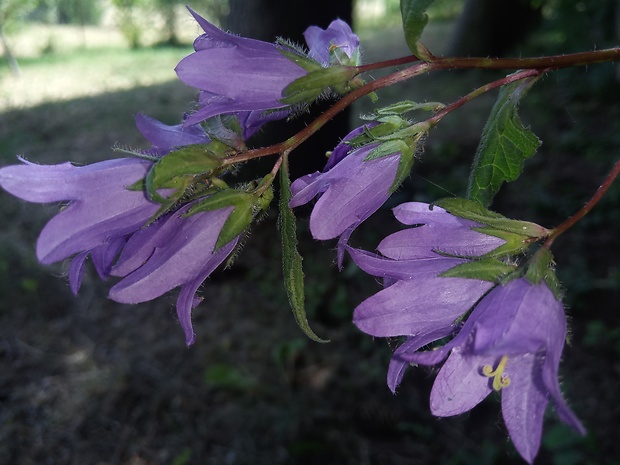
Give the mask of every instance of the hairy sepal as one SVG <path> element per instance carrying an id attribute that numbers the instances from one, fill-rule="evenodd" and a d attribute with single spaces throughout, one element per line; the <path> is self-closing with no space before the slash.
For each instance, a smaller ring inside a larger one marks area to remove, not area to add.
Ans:
<path id="1" fill-rule="evenodd" d="M 443 208 L 453 215 L 473 221 L 492 228 L 513 233 L 525 237 L 539 239 L 548 236 L 551 231 L 535 223 L 524 221 L 509 219 L 498 213 L 489 210 L 477 201 L 455 197 L 440 199 L 432 204 Z"/>

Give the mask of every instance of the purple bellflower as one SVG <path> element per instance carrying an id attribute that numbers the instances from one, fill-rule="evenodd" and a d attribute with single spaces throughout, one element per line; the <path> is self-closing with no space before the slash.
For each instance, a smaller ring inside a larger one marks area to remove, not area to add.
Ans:
<path id="1" fill-rule="evenodd" d="M 544 410 L 551 399 L 560 419 L 582 434 L 586 431 L 563 399 L 558 382 L 558 368 L 566 334 L 566 318 L 562 305 L 544 282 L 534 285 L 525 278 L 518 278 L 495 288 L 477 305 L 456 336 L 446 344 L 431 351 L 418 351 L 422 347 L 438 337 L 412 337 L 394 352 L 388 375 L 388 385 L 394 391 L 402 379 L 405 368 L 410 364 L 436 365 L 448 358 L 437 375 L 430 397 L 431 412 L 440 417 L 456 415 L 470 410 L 494 391 L 501 391 L 502 414 L 510 436 L 517 450 L 527 462 L 532 463 L 540 447 Z"/>
<path id="2" fill-rule="evenodd" d="M 137 127 L 144 137 L 152 144 L 152 148 L 145 153 L 157 156 L 162 156 L 167 154 L 176 148 L 196 144 L 205 144 L 211 141 L 200 124 L 187 126 L 182 123 L 177 125 L 167 125 L 143 113 L 138 113 L 135 119 Z"/>
<path id="3" fill-rule="evenodd" d="M 159 205 L 147 199 L 143 191 L 128 190 L 127 187 L 143 178 L 153 163 L 135 157 L 109 160 L 85 166 L 76 166 L 68 162 L 55 165 L 38 165 L 21 160 L 24 164 L 8 166 L 0 169 L 0 186 L 13 195 L 29 202 L 44 203 L 69 201 L 68 205 L 45 225 L 38 239 L 36 250 L 39 261 L 44 264 L 54 263 L 75 255 L 69 273 L 72 292 L 77 293 L 81 283 L 84 261 L 90 253 L 96 269 L 102 279 L 107 279 L 113 261 L 124 244 L 127 236 L 139 229 L 158 210 Z"/>
<path id="4" fill-rule="evenodd" d="M 180 209 L 161 218 L 149 226 L 134 233 L 128 241 L 111 271 L 111 275 L 124 278 L 110 289 L 109 297 L 114 301 L 133 304 L 152 300 L 177 287 L 182 287 L 177 302 L 177 312 L 180 323 L 185 333 L 187 346 L 191 345 L 195 339 L 191 321 L 191 310 L 202 300 L 195 297 L 196 292 L 203 282 L 232 252 L 238 241 L 238 237 L 215 251 L 215 246 L 220 233 L 233 207 L 197 213 L 188 217 L 184 216 L 191 205 L 186 205 Z"/>
<path id="5" fill-rule="evenodd" d="M 473 257 L 480 256 L 495 249 L 505 243 L 502 239 L 476 232 L 472 228 L 480 225 L 471 221 L 456 217 L 436 205 L 431 211 L 426 203 L 411 202 L 398 205 L 393 211 L 396 218 L 403 224 L 418 226 L 397 232 L 385 238 L 377 247 L 382 256 L 348 247 L 348 251 L 355 262 L 365 272 L 384 279 L 384 289 L 364 301 L 355 309 L 353 321 L 362 331 L 377 337 L 413 336 L 417 339 L 439 339 L 453 332 L 456 328 L 455 322 L 495 285 L 490 282 L 474 279 L 443 277 L 437 275 L 469 260 L 460 257 Z"/>
<path id="6" fill-rule="evenodd" d="M 359 57 L 359 47 L 360 43 L 357 35 L 353 33 L 349 25 L 344 21 L 337 19 L 330 24 L 327 29 L 324 30 L 317 26 L 310 26 L 304 33 L 304 37 L 310 48 L 308 52 L 308 56 L 325 66 L 341 64 L 350 65 L 348 64 L 358 65 L 360 60 Z M 348 59 L 346 63 L 334 62 L 336 56 L 331 52 L 336 48 L 343 51 Z"/>
<path id="7" fill-rule="evenodd" d="M 186 336 L 186 342 L 189 346 L 195 339 L 191 321 L 191 311 L 200 301 L 195 295 L 201 284 L 229 255 L 237 244 L 237 237 L 215 251 L 217 239 L 233 207 L 198 213 L 188 217 L 184 216 L 191 204 L 166 215 L 145 227 L 160 208 L 160 204 L 150 201 L 143 191 L 127 189 L 131 185 L 144 178 L 153 162 L 138 158 L 122 158 L 79 167 L 69 163 L 54 165 L 38 165 L 22 160 L 23 164 L 0 168 L 0 186 L 10 193 L 27 201 L 41 203 L 68 202 L 64 209 L 47 223 L 37 240 L 37 257 L 42 264 L 50 264 L 70 257 L 69 276 L 70 288 L 77 295 L 82 281 L 86 259 L 91 256 L 98 275 L 105 280 L 111 276 L 122 278 L 110 291 L 109 298 L 122 303 L 137 303 L 151 300 L 176 287 L 181 288 L 177 303 L 178 318 Z M 167 137 L 170 133 L 166 129 L 164 136 L 148 137 L 152 141 Z"/>
<path id="8" fill-rule="evenodd" d="M 194 43 L 195 52 L 182 60 L 176 67 L 177 76 L 186 84 L 200 90 L 199 102 L 201 107 L 186 120 L 185 125 L 192 125 L 216 115 L 235 113 L 239 114 L 240 120 L 246 120 L 244 138 L 248 137 L 264 122 L 285 118 L 288 114 L 288 106 L 281 101 L 284 89 L 295 80 L 306 75 L 307 71 L 280 52 L 277 45 L 257 40 L 237 36 L 227 33 L 216 27 L 190 9 L 190 11 L 205 33 L 197 38 Z M 322 59 L 329 53 L 329 48 L 334 46 L 332 40 L 338 40 L 337 46 L 347 53 L 359 43 L 359 39 L 353 33 L 347 34 L 341 21 L 332 23 L 336 30 L 326 32 L 330 37 L 313 30 L 308 37 L 308 45 L 313 54 Z M 268 113 L 264 113 L 272 110 L 282 110 Z"/>
<path id="9" fill-rule="evenodd" d="M 350 132 L 331 154 L 323 171 L 305 175 L 295 180 L 291 186 L 292 197 L 290 203 L 291 207 L 301 206 L 320 196 L 313 209 L 310 218 L 310 230 L 313 237 L 318 240 L 329 240 L 340 236 L 339 247 L 339 263 L 341 263 L 344 247 L 354 229 L 382 206 L 389 197 L 389 192 L 396 175 L 400 154 L 396 153 L 371 160 L 365 161 L 366 156 L 379 144 L 371 144 L 358 148 L 353 148 L 345 142 L 362 133 L 364 128 L 360 127 Z"/>

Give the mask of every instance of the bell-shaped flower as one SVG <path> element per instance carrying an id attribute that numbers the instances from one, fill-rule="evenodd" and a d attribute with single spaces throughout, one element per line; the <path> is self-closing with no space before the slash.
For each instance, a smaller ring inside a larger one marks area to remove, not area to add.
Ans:
<path id="1" fill-rule="evenodd" d="M 280 52 L 280 47 L 274 44 L 229 34 L 216 27 L 190 9 L 190 11 L 205 33 L 197 38 L 194 44 L 195 52 L 182 60 L 176 67 L 177 76 L 186 84 L 199 89 L 201 93 L 199 98 L 200 108 L 186 119 L 185 125 L 192 125 L 216 115 L 234 113 L 241 114 L 254 112 L 252 119 L 266 121 L 283 118 L 288 115 L 288 106 L 282 102 L 284 89 L 295 80 L 306 75 L 307 71 Z M 316 44 L 313 40 L 314 33 L 307 44 L 316 55 L 324 55 L 320 48 L 325 47 L 327 52 L 331 45 L 322 38 Z M 348 43 L 337 44 L 346 51 L 350 48 Z M 358 41 L 357 37 L 352 33 L 348 40 Z"/>
<path id="2" fill-rule="evenodd" d="M 447 358 L 434 383 L 430 399 L 432 414 L 442 417 L 456 415 L 470 410 L 494 391 L 500 391 L 503 417 L 510 436 L 517 450 L 527 462 L 532 463 L 540 447 L 544 410 L 551 399 L 561 420 L 582 434 L 586 431 L 563 399 L 558 381 L 558 368 L 566 334 L 566 319 L 562 304 L 544 282 L 532 284 L 525 278 L 518 278 L 495 288 L 476 306 L 456 336 L 446 344 L 431 351 L 418 351 L 422 346 L 431 342 L 433 338 L 411 338 L 394 353 L 388 376 L 388 383 L 393 390 L 400 382 L 407 364 L 435 365 Z"/>
<path id="3" fill-rule="evenodd" d="M 133 304 L 152 300 L 177 287 L 182 287 L 177 302 L 178 318 L 185 333 L 187 345 L 193 344 L 195 338 L 191 322 L 191 309 L 201 301 L 194 296 L 205 279 L 227 258 L 237 243 L 238 237 L 216 250 L 217 239 L 234 206 L 185 216 L 191 204 L 161 218 L 147 227 L 136 232 L 130 237 L 111 271 L 111 275 L 124 278 L 110 289 L 109 296 L 114 301 Z"/>
<path id="4" fill-rule="evenodd" d="M 436 205 L 432 210 L 424 203 L 411 202 L 398 205 L 393 211 L 397 219 L 403 224 L 415 226 L 389 235 L 379 244 L 378 250 L 383 256 L 351 248 L 347 248 L 355 263 L 365 272 L 384 279 L 384 289 L 364 301 L 355 309 L 353 321 L 363 332 L 379 337 L 414 336 L 425 338 L 438 333 L 438 339 L 456 330 L 455 322 L 495 285 L 491 282 L 475 279 L 447 277 L 438 275 L 469 260 L 461 257 L 477 257 L 492 251 L 504 243 L 502 239 L 480 233 L 472 229 L 479 224 L 452 215 Z"/>
<path id="5" fill-rule="evenodd" d="M 349 25 L 344 21 L 337 19 L 332 22 L 327 29 L 324 30 L 317 26 L 309 26 L 304 33 L 304 37 L 309 47 L 308 56 L 325 66 L 334 65 L 360 65 L 359 37 L 353 33 Z M 343 52 L 346 57 L 346 60 L 339 59 L 339 55 L 334 52 L 337 50 Z"/>
<path id="6" fill-rule="evenodd" d="M 211 141 L 200 124 L 188 126 L 182 123 L 177 125 L 168 125 L 142 113 L 138 113 L 135 118 L 137 127 L 144 137 L 153 145 L 146 153 L 157 156 L 162 156 L 167 154 L 176 148 L 196 144 L 205 144 Z"/>
<path id="7" fill-rule="evenodd" d="M 23 164 L 8 166 L 0 169 L 0 186 L 16 197 L 35 203 L 68 202 L 61 212 L 49 221 L 41 232 L 37 242 L 36 252 L 40 263 L 50 264 L 78 254 L 77 261 L 70 271 L 72 289 L 76 292 L 79 285 L 81 264 L 91 251 L 98 272 L 103 278 L 107 277 L 112 261 L 124 243 L 126 237 L 141 227 L 158 210 L 159 205 L 147 199 L 143 191 L 130 190 L 126 188 L 143 178 L 153 163 L 135 157 L 109 160 L 85 166 L 76 166 L 68 162 L 55 165 L 38 165 L 22 160 Z"/>
<path id="8" fill-rule="evenodd" d="M 341 261 L 343 247 L 354 229 L 382 206 L 389 197 L 389 191 L 395 178 L 399 162 L 399 152 L 370 160 L 364 160 L 377 144 L 371 144 L 358 148 L 353 148 L 345 142 L 360 134 L 364 128 L 358 128 L 353 131 L 335 148 L 322 172 L 317 172 L 302 176 L 294 181 L 291 186 L 292 197 L 289 205 L 293 207 L 304 205 L 318 196 L 319 198 L 313 208 L 310 218 L 310 230 L 313 237 L 318 240 L 328 240 L 341 236 L 339 256 Z"/>

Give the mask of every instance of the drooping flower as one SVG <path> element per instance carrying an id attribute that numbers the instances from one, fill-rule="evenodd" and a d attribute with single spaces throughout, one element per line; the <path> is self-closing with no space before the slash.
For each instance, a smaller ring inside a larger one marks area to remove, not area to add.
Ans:
<path id="1" fill-rule="evenodd" d="M 178 316 L 189 346 L 195 340 L 191 322 L 191 309 L 199 303 L 196 293 L 202 283 L 231 253 L 238 241 L 237 237 L 215 250 L 217 239 L 234 206 L 185 216 L 193 204 L 188 204 L 159 218 L 145 227 L 160 208 L 160 204 L 150 201 L 141 190 L 127 188 L 143 178 L 153 163 L 139 158 L 123 158 L 78 167 L 69 163 L 54 165 L 37 165 L 22 160 L 23 164 L 0 168 L 0 186 L 12 194 L 27 201 L 42 203 L 69 201 L 66 207 L 46 224 L 40 235 L 37 244 L 37 258 L 47 265 L 70 257 L 69 278 L 71 290 L 77 294 L 82 281 L 86 259 L 90 256 L 100 277 L 106 279 L 111 276 L 122 278 L 110 291 L 110 299 L 123 303 L 137 303 L 151 300 L 176 287 L 182 287 L 177 302 Z"/>
<path id="2" fill-rule="evenodd" d="M 309 47 L 308 56 L 325 66 L 342 64 L 345 65 L 358 65 L 360 61 L 359 50 L 360 41 L 357 35 L 353 33 L 349 25 L 344 21 L 338 19 L 331 22 L 328 28 L 324 30 L 317 26 L 309 26 L 304 33 L 304 37 Z M 345 54 L 347 59 L 345 64 L 339 61 L 337 55 L 333 53 L 336 48 Z"/>
<path id="3" fill-rule="evenodd" d="M 0 168 L 0 186 L 13 195 L 30 202 L 45 203 L 69 201 L 68 205 L 45 225 L 38 238 L 36 251 L 39 261 L 44 264 L 50 264 L 75 255 L 78 261 L 70 272 L 72 288 L 76 293 L 81 279 L 79 262 L 84 260 L 91 252 L 97 270 L 103 279 L 107 277 L 112 261 L 124 243 L 126 237 L 141 227 L 158 210 L 159 205 L 149 200 L 142 191 L 134 191 L 126 188 L 144 177 L 153 162 L 134 158 L 124 158 L 109 160 L 85 166 L 76 166 L 68 162 L 55 165 L 40 165 L 21 160 L 23 164 Z"/>
<path id="4" fill-rule="evenodd" d="M 491 282 L 474 279 L 441 277 L 440 274 L 469 260 L 461 257 L 475 257 L 483 255 L 502 245 L 504 241 L 496 237 L 486 235 L 473 230 L 478 224 L 452 215 L 436 205 L 432 210 L 424 203 L 411 202 L 399 205 L 393 211 L 397 219 L 403 224 L 416 226 L 395 233 L 385 238 L 377 247 L 382 256 L 348 247 L 348 251 L 357 265 L 368 274 L 384 278 L 384 289 L 364 301 L 355 309 L 353 321 L 364 332 L 377 337 L 410 336 L 425 338 L 436 334 L 438 339 L 452 333 L 457 327 L 455 322 L 495 285 Z"/>
<path id="5" fill-rule="evenodd" d="M 184 217 L 191 205 L 188 205 L 161 218 L 154 223 L 134 233 L 128 241 L 111 271 L 111 275 L 123 278 L 110 289 L 109 296 L 114 301 L 133 304 L 152 300 L 177 287 L 182 287 L 177 302 L 177 312 L 180 323 L 185 333 L 187 345 L 191 345 L 195 338 L 191 322 L 191 310 L 201 301 L 194 296 L 205 279 L 230 255 L 238 241 L 237 237 L 215 251 L 217 239 L 233 207 L 198 213 Z"/>
<path id="6" fill-rule="evenodd" d="M 310 218 L 310 231 L 316 240 L 328 240 L 341 236 L 339 256 L 341 261 L 343 247 L 353 230 L 361 223 L 381 207 L 389 197 L 389 191 L 395 178 L 399 162 L 399 153 L 365 161 L 366 157 L 378 144 L 369 144 L 359 148 L 353 148 L 345 142 L 364 131 L 362 126 L 348 134 L 332 153 L 323 171 L 302 176 L 293 182 L 291 186 L 292 197 L 290 203 L 291 207 L 301 206 L 320 196 L 313 209 Z"/>
<path id="7" fill-rule="evenodd" d="M 558 368 L 566 334 L 566 319 L 563 307 L 545 283 L 532 284 L 525 278 L 519 278 L 494 288 L 475 308 L 458 333 L 450 342 L 431 351 L 418 351 L 433 338 L 412 337 L 394 353 L 388 376 L 388 384 L 394 390 L 401 381 L 404 370 L 409 363 L 435 365 L 447 358 L 434 383 L 430 400 L 432 414 L 439 416 L 453 416 L 470 410 L 493 391 L 501 391 L 502 413 L 510 436 L 516 448 L 525 460 L 532 463 L 539 449 L 542 431 L 543 415 L 548 403 L 552 400 L 560 419 L 582 434 L 586 431 L 563 399 L 558 381 Z"/>
<path id="8" fill-rule="evenodd" d="M 307 74 L 306 70 L 281 53 L 277 45 L 265 42 L 233 35 L 219 29 L 190 9 L 190 11 L 205 33 L 197 38 L 194 44 L 195 52 L 182 60 L 176 68 L 177 75 L 185 84 L 199 89 L 201 93 L 199 98 L 200 108 L 186 119 L 185 125 L 192 125 L 216 115 L 233 113 L 242 114 L 252 114 L 253 124 L 246 126 L 250 130 L 243 136 L 247 138 L 261 123 L 288 116 L 288 106 L 281 101 L 284 89 L 291 83 Z M 331 47 L 330 43 L 321 38 L 315 44 L 314 39 L 316 34 L 311 34 L 308 45 L 315 55 L 324 56 L 319 47 Z M 347 51 L 354 46 L 346 41 L 337 45 Z M 347 37 L 349 41 L 359 41 L 353 33 Z M 335 34 L 339 39 L 343 34 Z M 273 112 L 265 113 L 272 110 L 282 110 Z M 337 27 L 341 30 L 342 26 L 338 24 Z"/>
<path id="9" fill-rule="evenodd" d="M 187 126 L 182 123 L 177 125 L 167 125 L 153 118 L 142 113 L 138 113 L 135 118 L 137 127 L 144 137 L 152 144 L 152 148 L 147 151 L 148 154 L 159 156 L 165 155 L 176 148 L 196 144 L 205 144 L 211 141 L 200 124 Z"/>

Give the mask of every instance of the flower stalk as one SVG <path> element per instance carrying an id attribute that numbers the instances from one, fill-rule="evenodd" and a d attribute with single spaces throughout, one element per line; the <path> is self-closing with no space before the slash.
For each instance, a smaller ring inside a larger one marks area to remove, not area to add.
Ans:
<path id="1" fill-rule="evenodd" d="M 553 229 L 551 233 L 543 245 L 544 248 L 550 248 L 557 237 L 572 227 L 582 219 L 594 208 L 606 193 L 614 182 L 620 172 L 620 158 L 615 164 L 603 182 L 599 187 L 595 193 L 586 204 L 573 215 L 557 227 Z"/>

